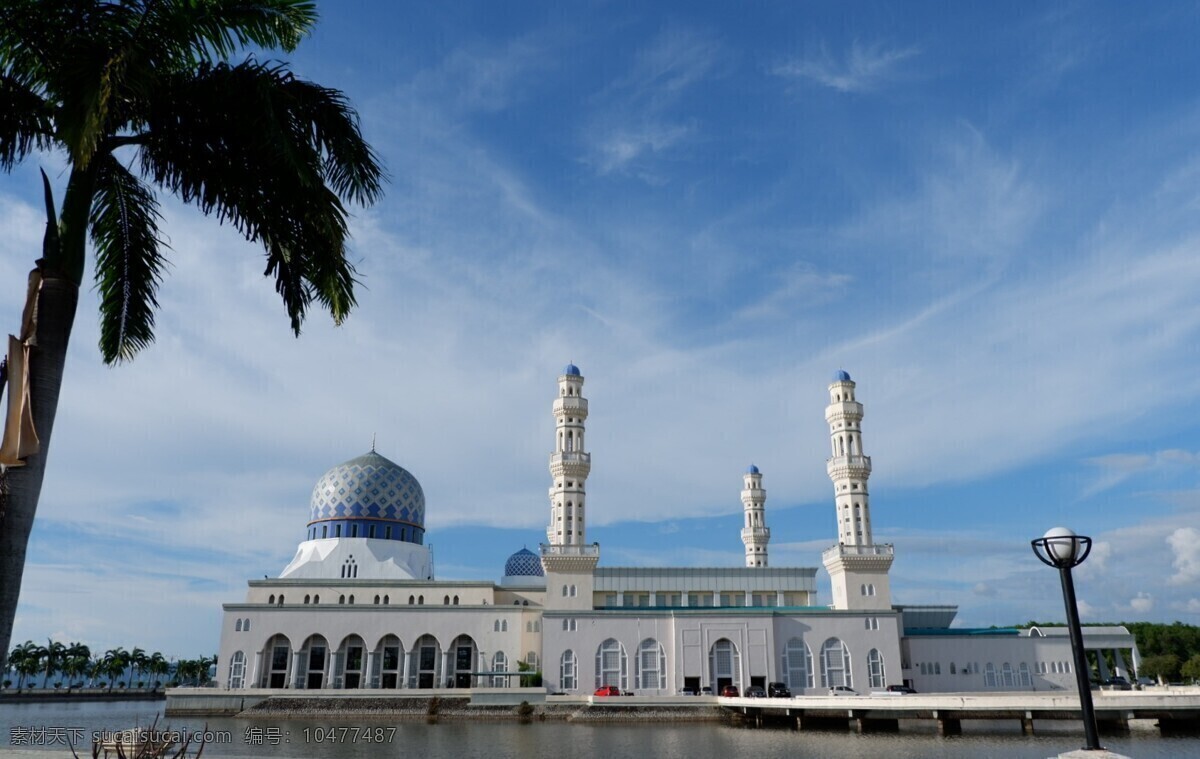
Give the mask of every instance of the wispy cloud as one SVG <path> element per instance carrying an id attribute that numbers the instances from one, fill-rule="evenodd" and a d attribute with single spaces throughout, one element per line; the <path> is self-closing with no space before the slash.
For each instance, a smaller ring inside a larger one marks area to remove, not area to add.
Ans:
<path id="1" fill-rule="evenodd" d="M 720 46 L 711 36 L 695 30 L 675 27 L 660 33 L 635 56 L 628 71 L 605 86 L 593 99 L 593 110 L 583 130 L 585 149 L 584 161 L 600 175 L 628 173 L 654 184 L 662 182 L 660 174 L 652 168 L 652 160 L 685 142 L 696 133 L 695 119 L 677 112 L 677 106 L 686 93 L 711 72 L 720 53 Z"/>
<path id="2" fill-rule="evenodd" d="M 774 67 L 773 74 L 790 79 L 804 79 L 846 93 L 861 93 L 875 90 L 897 78 L 902 64 L 920 54 L 920 49 L 915 46 L 900 48 L 877 43 L 866 45 L 855 39 L 843 56 L 834 56 L 824 43 L 807 55 L 780 63 Z"/>

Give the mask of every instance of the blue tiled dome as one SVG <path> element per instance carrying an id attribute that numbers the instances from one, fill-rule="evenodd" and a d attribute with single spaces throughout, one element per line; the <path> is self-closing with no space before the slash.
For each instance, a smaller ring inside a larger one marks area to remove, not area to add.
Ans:
<path id="1" fill-rule="evenodd" d="M 532 576 L 543 577 L 544 573 L 540 558 L 538 555 L 527 549 L 523 548 L 509 557 L 505 565 L 504 576 L 509 577 Z"/>
<path id="2" fill-rule="evenodd" d="M 572 363 L 570 363 L 563 369 L 563 374 L 567 376 L 582 376 L 579 368 Z"/>
<path id="3" fill-rule="evenodd" d="M 420 484 L 411 473 L 376 452 L 372 451 L 332 468 L 317 482 L 312 495 L 310 523 L 327 520 L 376 520 L 385 524 L 393 522 L 419 528 L 422 532 L 425 512 L 425 497 Z"/>
<path id="4" fill-rule="evenodd" d="M 833 382 L 851 381 L 851 377 L 848 372 L 842 370 L 838 370 L 833 376 Z"/>
<path id="5" fill-rule="evenodd" d="M 756 465 L 752 464 L 746 470 L 746 474 L 759 474 L 760 472 L 759 468 Z"/>

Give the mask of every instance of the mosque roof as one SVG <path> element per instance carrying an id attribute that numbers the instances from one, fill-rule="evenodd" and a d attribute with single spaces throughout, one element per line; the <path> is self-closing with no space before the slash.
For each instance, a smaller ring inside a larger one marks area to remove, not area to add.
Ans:
<path id="1" fill-rule="evenodd" d="M 848 372 L 843 370 L 839 370 L 833 374 L 833 382 L 851 381 L 851 377 Z"/>
<path id="2" fill-rule="evenodd" d="M 752 464 L 746 470 L 746 474 L 759 474 L 760 472 L 759 468 L 756 465 Z"/>
<path id="3" fill-rule="evenodd" d="M 563 374 L 567 376 L 581 376 L 581 373 L 578 367 L 572 363 L 569 363 L 563 370 Z"/>
<path id="4" fill-rule="evenodd" d="M 424 527 L 425 499 L 421 486 L 415 477 L 402 467 L 373 450 L 334 467 L 322 476 L 314 488 L 311 500 L 310 523 L 320 520 L 350 518 L 370 518 Z"/>

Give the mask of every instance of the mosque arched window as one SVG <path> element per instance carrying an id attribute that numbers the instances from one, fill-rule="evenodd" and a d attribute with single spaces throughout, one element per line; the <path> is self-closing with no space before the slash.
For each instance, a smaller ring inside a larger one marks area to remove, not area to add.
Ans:
<path id="1" fill-rule="evenodd" d="M 323 539 L 328 537 L 328 525 L 322 525 L 322 532 L 321 536 Z"/>
<path id="2" fill-rule="evenodd" d="M 311 600 L 311 596 L 310 595 L 306 595 L 304 600 L 304 604 L 310 604 Z"/>
<path id="3" fill-rule="evenodd" d="M 533 623 L 533 632 L 537 633 L 540 632 L 540 622 L 535 620 Z"/>
<path id="4" fill-rule="evenodd" d="M 251 627 L 251 620 L 248 618 L 244 620 L 243 631 L 250 631 Z"/>
<path id="5" fill-rule="evenodd" d="M 231 689 L 242 689 L 244 680 L 245 660 L 244 653 L 239 650 L 234 653 L 230 660 L 230 665 L 228 681 L 228 687 Z"/>
<path id="6" fill-rule="evenodd" d="M 884 687 L 885 673 L 883 657 L 877 649 L 871 649 L 868 654 L 867 660 L 869 683 L 869 687 L 873 689 L 879 689 Z"/>
<path id="7" fill-rule="evenodd" d="M 376 525 L 373 524 L 369 526 L 368 537 L 371 538 L 376 538 Z"/>
<path id="8" fill-rule="evenodd" d="M 501 620 L 501 627 L 500 631 L 503 632 L 507 632 L 508 630 L 507 620 Z"/>
<path id="9" fill-rule="evenodd" d="M 415 596 L 411 595 L 410 596 L 407 603 L 412 606 L 415 602 Z"/>
<path id="10" fill-rule="evenodd" d="M 806 643 L 801 638 L 796 637 L 789 639 L 785 650 L 784 665 L 788 687 L 797 691 L 812 687 L 813 679 L 813 667 L 812 654 Z"/>
<path id="11" fill-rule="evenodd" d="M 494 627 L 493 631 L 495 632 L 499 632 L 500 630 L 500 622 L 497 618 L 497 620 L 494 620 Z"/>
<path id="12" fill-rule="evenodd" d="M 354 538 L 358 538 L 358 525 L 354 523 L 351 527 L 351 533 L 350 537 Z"/>
<path id="13" fill-rule="evenodd" d="M 450 605 L 450 597 L 451 596 L 448 595 L 444 596 L 444 605 Z"/>
<path id="14" fill-rule="evenodd" d="M 503 651 L 499 651 L 494 654 L 492 665 L 492 671 L 498 673 L 506 671 L 507 667 L 507 658 Z M 507 676 L 494 676 L 492 679 L 492 687 L 497 687 L 502 688 L 508 686 L 508 680 Z"/>
<path id="15" fill-rule="evenodd" d="M 665 688 L 665 653 L 661 644 L 653 638 L 647 638 L 639 645 L 637 661 L 637 687 L 642 690 L 649 689 L 660 689 Z"/>
<path id="16" fill-rule="evenodd" d="M 351 594 L 348 601 L 351 606 L 355 603 L 355 598 L 353 594 Z"/>
<path id="17" fill-rule="evenodd" d="M 421 596 L 418 596 L 418 605 L 423 605 L 424 603 L 424 599 L 423 595 L 419 595 Z"/>
<path id="18" fill-rule="evenodd" d="M 381 600 L 380 594 L 379 596 L 378 594 L 374 596 L 374 598 L 373 603 L 376 605 L 380 604 Z"/>
<path id="19" fill-rule="evenodd" d="M 313 601 L 314 605 L 319 604 L 319 595 L 314 595 L 314 599 Z"/>
<path id="20" fill-rule="evenodd" d="M 345 604 L 345 602 L 346 598 L 344 594 L 339 596 L 339 604 Z"/>
<path id="21" fill-rule="evenodd" d="M 628 666 L 627 657 L 624 647 L 616 639 L 608 638 L 598 647 L 596 655 L 596 687 L 599 688 L 606 685 L 615 685 L 623 691 L 628 689 Z"/>
<path id="22" fill-rule="evenodd" d="M 274 595 L 272 593 L 269 598 L 269 604 L 274 604 L 276 599 Z"/>
<path id="23" fill-rule="evenodd" d="M 342 524 L 341 526 L 340 524 L 335 526 L 335 537 L 340 538 L 342 533 Z"/>
<path id="24" fill-rule="evenodd" d="M 577 661 L 574 652 L 569 649 L 563 652 L 560 661 L 560 688 L 565 691 L 577 688 L 576 679 Z"/>
<path id="25" fill-rule="evenodd" d="M 453 598 L 453 605 L 459 605 L 459 597 L 460 596 L 456 595 Z"/>
<path id="26" fill-rule="evenodd" d="M 384 595 L 383 600 L 383 604 L 385 605 L 389 605 L 390 603 L 390 599 L 389 595 Z"/>
<path id="27" fill-rule="evenodd" d="M 239 632 L 242 631 L 242 621 L 241 619 L 237 619 L 235 625 L 235 632 Z"/>
<path id="28" fill-rule="evenodd" d="M 284 605 L 284 595 L 280 594 L 278 601 L 278 605 L 280 606 Z"/>
<path id="29" fill-rule="evenodd" d="M 846 644 L 839 639 L 835 637 L 827 639 L 821 650 L 821 670 L 823 687 L 832 687 L 840 685 L 852 687 L 850 656 Z"/>

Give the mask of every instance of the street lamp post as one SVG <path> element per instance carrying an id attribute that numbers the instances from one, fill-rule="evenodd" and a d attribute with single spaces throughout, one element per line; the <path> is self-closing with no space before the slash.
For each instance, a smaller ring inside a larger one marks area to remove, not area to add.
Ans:
<path id="1" fill-rule="evenodd" d="M 1091 537 L 1079 536 L 1067 528 L 1057 527 L 1048 531 L 1044 537 L 1031 541 L 1033 551 L 1042 562 L 1059 570 L 1063 592 L 1081 707 L 1087 743 L 1086 751 L 1104 751 L 1099 741 L 1089 677 L 1090 668 L 1086 659 L 1071 569 L 1084 561 L 1090 553 L 1092 542 Z"/>

